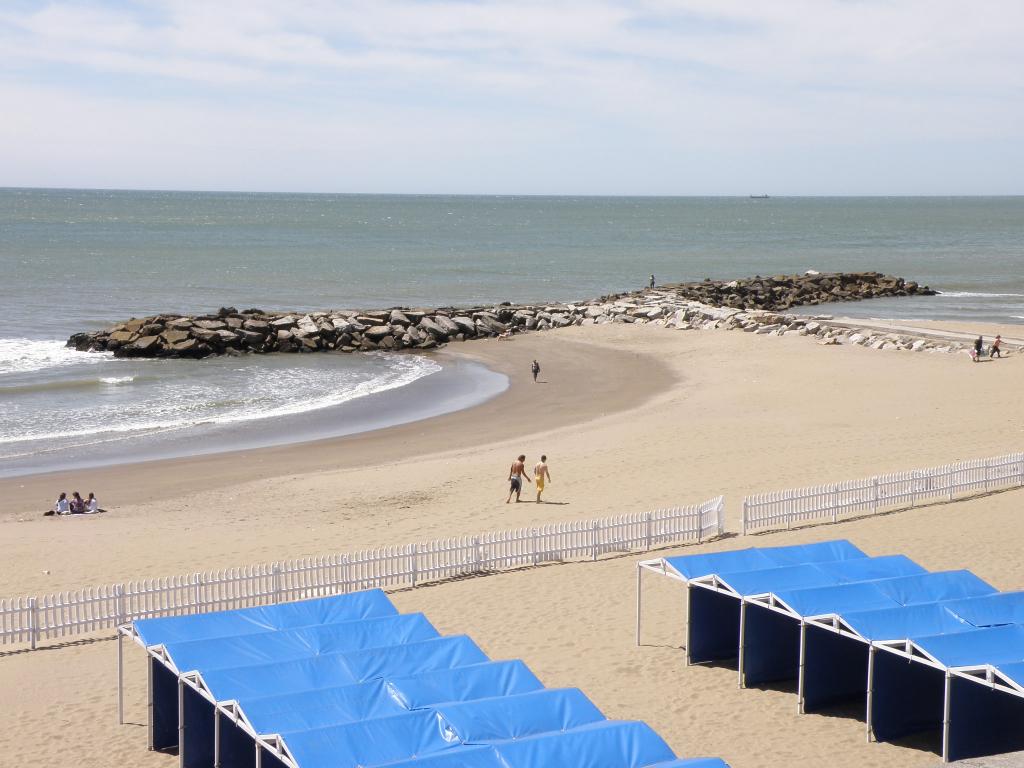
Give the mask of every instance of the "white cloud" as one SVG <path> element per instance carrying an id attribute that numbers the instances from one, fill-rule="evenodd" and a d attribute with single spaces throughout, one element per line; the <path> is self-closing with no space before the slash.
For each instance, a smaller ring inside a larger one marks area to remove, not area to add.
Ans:
<path id="1" fill-rule="evenodd" d="M 271 0 L 150 0 L 131 6 L 59 1 L 20 11 L 0 11 L 0 86 L 16 119 L 0 126 L 0 183 L 58 183 L 224 187 L 341 189 L 479 191 L 677 192 L 730 191 L 719 175 L 727 168 L 734 191 L 743 192 L 760 172 L 768 181 L 791 178 L 792 191 L 862 191 L 875 178 L 876 191 L 930 191 L 913 186 L 935 178 L 921 173 L 924 156 L 955 164 L 958 145 L 990 178 L 959 178 L 963 185 L 1006 192 L 1021 175 L 1020 152 L 990 167 L 986 153 L 1013 147 L 1024 113 L 1019 97 L 1024 60 L 1014 33 L 1024 22 L 1024 5 L 997 0 L 969 9 L 953 0 L 742 2 L 738 0 L 547 2 L 422 2 L 415 0 L 312 0 L 288 5 Z M 808 168 L 794 179 L 785 169 L 801 156 L 816 157 L 846 175 L 836 179 Z M 42 137 L 67 150 L 64 175 L 42 161 Z M 858 156 L 889 171 L 891 178 L 866 177 L 847 159 Z M 178 152 L 206 158 L 202 170 L 170 160 Z M 70 104 L 97 129 L 91 133 L 67 111 Z M 90 161 L 101 154 L 111 166 Z"/>

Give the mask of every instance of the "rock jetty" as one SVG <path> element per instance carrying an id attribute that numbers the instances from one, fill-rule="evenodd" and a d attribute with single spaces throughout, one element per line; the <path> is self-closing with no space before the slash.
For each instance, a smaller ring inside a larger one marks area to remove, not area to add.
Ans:
<path id="1" fill-rule="evenodd" d="M 158 315 L 116 324 L 100 331 L 74 334 L 67 344 L 81 351 L 112 351 L 116 357 L 203 358 L 212 355 L 279 352 L 431 350 L 449 342 L 581 325 L 609 323 L 657 323 L 675 328 L 730 327 L 762 333 L 802 330 L 809 334 L 814 321 L 776 314 L 790 307 L 888 296 L 931 295 L 934 291 L 903 279 L 874 272 L 813 274 L 672 284 L 649 290 L 612 295 L 586 302 L 543 305 L 500 305 L 459 308 L 364 310 L 340 310 L 305 313 L 288 313 L 226 307 L 213 314 L 196 316 Z"/>

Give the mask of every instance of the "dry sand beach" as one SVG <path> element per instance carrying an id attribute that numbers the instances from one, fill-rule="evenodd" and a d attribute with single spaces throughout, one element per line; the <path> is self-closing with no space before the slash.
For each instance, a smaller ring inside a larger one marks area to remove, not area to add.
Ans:
<path id="1" fill-rule="evenodd" d="M 652 326 L 606 325 L 471 344 L 458 349 L 510 374 L 510 392 L 468 411 L 361 436 L 286 447 L 0 482 L 0 541 L 7 558 L 0 574 L 0 595 L 17 595 L 460 534 L 693 503 L 724 492 L 732 531 L 742 495 L 1009 452 L 1020 446 L 1019 386 L 1024 356 L 973 366 L 965 355 L 917 354 L 815 344 L 807 339 L 721 332 L 675 332 Z M 396 592 L 400 609 L 425 611 L 442 632 L 469 632 L 492 657 L 522 657 L 548 685 L 579 686 L 610 717 L 645 719 L 682 755 L 717 754 L 738 768 L 784 764 L 854 766 L 921 766 L 936 763 L 936 754 L 906 745 L 865 744 L 862 723 L 841 717 L 797 716 L 794 695 L 778 690 L 737 690 L 733 670 L 682 666 L 681 591 L 668 580 L 647 579 L 644 647 L 633 646 L 634 555 L 585 563 L 547 566 Z M 172 766 L 176 758 L 145 750 L 145 686 L 141 653 L 129 652 L 127 716 L 135 725 L 116 724 L 113 640 L 101 637 L 35 651 L 0 652 L 0 765 L 50 764 Z M 1015 491 L 840 524 L 708 543 L 703 550 L 848 538 L 871 554 L 905 553 L 929 569 L 969 568 L 1001 589 L 1024 588 L 1018 511 L 1024 492 Z M 531 464 L 546 452 L 554 481 L 545 494 L 551 504 L 504 505 L 507 465 L 521 451 Z M 40 518 L 56 488 L 95 490 L 110 513 L 90 520 Z M 528 363 L 534 356 L 542 362 L 542 385 L 529 381 Z"/>

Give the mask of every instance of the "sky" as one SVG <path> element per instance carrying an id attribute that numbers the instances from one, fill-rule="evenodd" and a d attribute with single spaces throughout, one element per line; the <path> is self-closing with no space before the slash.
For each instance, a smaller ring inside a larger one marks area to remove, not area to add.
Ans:
<path id="1" fill-rule="evenodd" d="M 1024 194 L 1024 4 L 1017 0 L 769 0 L 592 0 L 587 2 L 403 0 L 127 0 L 44 2 L 0 0 L 0 186 L 390 193 L 682 195 Z"/>

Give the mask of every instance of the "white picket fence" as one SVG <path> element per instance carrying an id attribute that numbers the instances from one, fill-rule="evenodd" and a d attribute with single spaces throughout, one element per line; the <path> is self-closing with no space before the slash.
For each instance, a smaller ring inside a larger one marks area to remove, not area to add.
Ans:
<path id="1" fill-rule="evenodd" d="M 1024 485 L 1024 453 L 1013 453 L 997 457 L 954 463 L 932 468 L 879 475 L 870 478 L 748 496 L 743 500 L 742 529 L 744 534 L 753 529 L 777 528 L 813 520 L 830 519 L 833 523 L 841 516 L 853 513 L 874 513 L 884 510 L 942 498 L 952 500 L 955 495 Z"/>
<path id="2" fill-rule="evenodd" d="M 136 619 L 223 610 L 295 600 L 378 587 L 414 586 L 420 583 L 547 562 L 593 558 L 610 552 L 648 551 L 659 546 L 684 542 L 699 542 L 724 532 L 724 498 L 718 497 L 702 504 L 598 519 L 567 522 L 369 550 L 131 582 L 35 597 L 0 599 L 0 644 L 29 643 L 33 649 L 40 640 L 67 637 L 111 628 Z"/>

